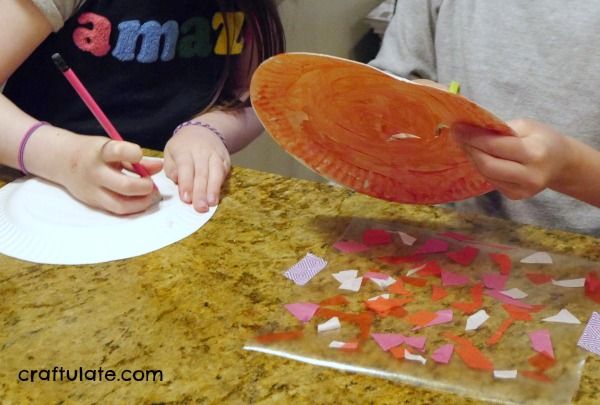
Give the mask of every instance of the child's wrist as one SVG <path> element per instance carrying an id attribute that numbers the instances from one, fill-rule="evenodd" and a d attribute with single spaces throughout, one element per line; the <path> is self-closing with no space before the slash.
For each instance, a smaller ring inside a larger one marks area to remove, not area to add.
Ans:
<path id="1" fill-rule="evenodd" d="M 45 125 L 36 130 L 35 136 L 31 136 L 26 147 L 24 159 L 27 171 L 31 174 L 44 178 L 50 181 L 62 184 L 67 173 L 71 170 L 69 167 L 76 157 L 78 148 L 78 136 L 68 131 L 49 125 Z"/>
<path id="2" fill-rule="evenodd" d="M 174 130 L 172 136 L 174 136 L 182 129 L 188 126 L 195 126 L 200 127 L 205 129 L 209 132 L 214 136 L 220 139 L 223 144 L 228 152 L 230 151 L 227 141 L 221 131 L 212 125 L 198 119 L 194 119 L 182 123 L 177 126 Z"/>

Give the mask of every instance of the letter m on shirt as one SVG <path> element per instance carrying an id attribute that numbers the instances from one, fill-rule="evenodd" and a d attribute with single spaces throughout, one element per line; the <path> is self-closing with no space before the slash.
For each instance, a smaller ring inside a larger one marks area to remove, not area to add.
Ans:
<path id="1" fill-rule="evenodd" d="M 119 33 L 117 43 L 112 53 L 115 58 L 122 61 L 133 61 L 134 59 L 141 63 L 152 63 L 158 61 L 160 55 L 160 61 L 170 61 L 175 57 L 177 42 L 179 34 L 179 26 L 177 22 L 172 20 L 166 22 L 162 25 L 156 21 L 149 21 L 142 24 L 137 20 L 123 21 L 118 26 Z"/>

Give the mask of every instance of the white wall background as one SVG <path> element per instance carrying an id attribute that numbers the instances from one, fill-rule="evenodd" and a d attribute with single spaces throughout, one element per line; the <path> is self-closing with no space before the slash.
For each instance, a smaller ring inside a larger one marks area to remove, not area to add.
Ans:
<path id="1" fill-rule="evenodd" d="M 279 8 L 286 35 L 287 51 L 301 51 L 321 53 L 352 59 L 367 61 L 376 50 L 378 45 L 375 36 L 371 34 L 370 28 L 364 20 L 365 16 L 383 0 L 282 0 Z M 290 176 L 322 181 L 321 177 L 310 171 L 279 147 L 268 134 L 263 134 L 244 150 L 233 156 L 232 160 L 234 165 Z"/>

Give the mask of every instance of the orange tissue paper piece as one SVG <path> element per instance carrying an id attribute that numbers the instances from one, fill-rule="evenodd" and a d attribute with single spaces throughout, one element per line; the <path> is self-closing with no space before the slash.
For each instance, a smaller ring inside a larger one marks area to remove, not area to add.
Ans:
<path id="1" fill-rule="evenodd" d="M 509 275 L 512 268 L 512 262 L 511 258 L 507 254 L 499 253 L 489 253 L 489 256 L 492 261 L 498 265 L 501 274 L 505 275 Z"/>
<path id="2" fill-rule="evenodd" d="M 406 316 L 407 314 L 407 310 L 402 307 L 394 307 L 396 308 L 392 308 L 387 314 L 387 316 L 392 316 L 398 318 L 402 318 Z"/>
<path id="3" fill-rule="evenodd" d="M 432 321 L 437 318 L 438 314 L 434 312 L 428 311 L 420 311 L 410 314 L 406 319 L 406 321 L 411 324 L 416 326 L 423 327 Z"/>
<path id="4" fill-rule="evenodd" d="M 329 306 L 344 305 L 349 303 L 349 302 L 345 296 L 341 295 L 337 295 L 323 300 L 319 303 L 319 305 L 324 306 Z"/>
<path id="5" fill-rule="evenodd" d="M 380 297 L 375 300 L 368 300 L 364 302 L 365 306 L 370 310 L 374 311 L 380 315 L 387 315 L 391 309 L 402 306 L 412 301 L 412 298 L 396 299 L 387 299 Z"/>
<path id="6" fill-rule="evenodd" d="M 470 339 L 459 336 L 452 333 L 448 331 L 442 333 L 442 337 L 443 336 L 447 339 L 454 342 L 458 345 L 473 345 L 473 344 Z"/>
<path id="7" fill-rule="evenodd" d="M 585 295 L 596 302 L 600 303 L 600 280 L 595 272 L 590 272 L 586 278 L 585 285 Z"/>
<path id="8" fill-rule="evenodd" d="M 535 355 L 529 358 L 528 362 L 537 369 L 542 372 L 552 367 L 556 364 L 556 359 L 550 356 L 545 352 L 540 352 Z"/>
<path id="9" fill-rule="evenodd" d="M 404 359 L 404 354 L 405 350 L 404 347 L 400 346 L 396 346 L 396 347 L 390 349 L 389 351 L 396 359 L 400 360 Z"/>
<path id="10" fill-rule="evenodd" d="M 444 298 L 448 295 L 448 292 L 442 287 L 438 285 L 432 285 L 432 296 L 431 298 L 433 302 L 438 301 Z"/>
<path id="11" fill-rule="evenodd" d="M 521 371 L 520 373 L 525 376 L 529 378 L 544 382 L 551 382 L 552 380 L 550 377 L 545 374 L 541 372 L 534 371 L 530 371 L 526 370 L 527 371 Z"/>
<path id="12" fill-rule="evenodd" d="M 461 359 L 471 368 L 481 370 L 492 371 L 494 368 L 492 361 L 485 356 L 482 352 L 473 345 L 459 345 L 455 347 L 455 350 Z"/>
<path id="13" fill-rule="evenodd" d="M 262 344 L 266 344 L 281 341 L 285 341 L 298 339 L 303 336 L 303 330 L 298 330 L 294 331 L 280 332 L 266 334 L 255 337 L 257 341 Z"/>
<path id="14" fill-rule="evenodd" d="M 513 320 L 530 321 L 534 320 L 533 319 L 531 315 L 527 310 L 508 304 L 503 304 L 502 306 L 509 315 Z"/>
<path id="15" fill-rule="evenodd" d="M 374 316 L 371 312 L 352 313 L 348 313 L 321 307 L 316 311 L 315 316 L 320 318 L 329 319 L 333 317 L 337 317 L 341 320 L 355 324 L 359 327 L 360 331 L 359 337 L 362 341 L 369 339 L 370 333 L 370 328 L 373 322 Z"/>
<path id="16" fill-rule="evenodd" d="M 477 283 L 472 287 L 471 292 L 473 302 L 456 302 L 452 303 L 451 306 L 460 310 L 466 314 L 472 314 L 478 310 L 483 306 L 483 295 L 484 287 L 482 283 Z"/>
<path id="17" fill-rule="evenodd" d="M 404 286 L 404 282 L 401 280 L 397 280 L 394 284 L 389 287 L 388 287 L 387 291 L 393 293 L 401 295 L 409 296 L 413 294 L 412 292 L 405 289 Z"/>
<path id="18" fill-rule="evenodd" d="M 418 278 L 407 276 L 401 276 L 402 281 L 403 281 L 408 284 L 419 287 L 423 287 L 427 284 L 427 280 L 422 278 Z"/>
<path id="19" fill-rule="evenodd" d="M 506 331 L 514 322 L 513 318 L 509 318 L 504 320 L 498 329 L 490 336 L 486 342 L 486 344 L 490 346 L 493 345 L 497 344 L 501 339 Z"/>

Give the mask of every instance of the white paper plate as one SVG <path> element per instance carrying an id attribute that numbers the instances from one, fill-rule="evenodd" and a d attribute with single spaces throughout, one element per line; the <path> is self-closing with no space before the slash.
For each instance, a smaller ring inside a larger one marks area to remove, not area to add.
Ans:
<path id="1" fill-rule="evenodd" d="M 189 205 L 181 202 L 175 184 L 161 172 L 152 177 L 164 197 L 161 202 L 144 213 L 128 216 L 117 216 L 91 208 L 76 200 L 61 187 L 38 178 L 27 178 L 16 180 L 0 188 L 0 254 L 36 263 L 77 265 L 98 263 L 138 256 L 172 244 L 192 234 L 206 223 L 216 211 L 216 206 L 203 214 L 197 212 Z"/>

